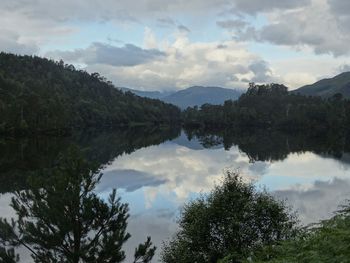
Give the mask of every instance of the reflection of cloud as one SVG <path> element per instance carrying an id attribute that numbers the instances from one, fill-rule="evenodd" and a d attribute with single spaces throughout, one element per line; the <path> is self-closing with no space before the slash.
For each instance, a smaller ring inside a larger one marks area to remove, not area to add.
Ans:
<path id="1" fill-rule="evenodd" d="M 198 193 L 210 191 L 213 187 L 223 177 L 223 169 L 228 168 L 234 170 L 238 169 L 244 177 L 257 179 L 257 182 L 272 190 L 288 189 L 292 185 L 298 184 L 308 185 L 316 180 L 330 180 L 334 177 L 345 178 L 348 173 L 348 166 L 344 164 L 340 165 L 339 161 L 329 158 L 323 158 L 313 153 L 291 154 L 284 160 L 271 163 L 261 162 L 249 163 L 248 157 L 243 153 L 239 151 L 237 147 L 233 147 L 226 152 L 223 148 L 217 149 L 199 149 L 199 147 L 188 148 L 185 141 L 181 141 L 181 145 L 168 143 L 139 150 L 130 155 L 125 155 L 118 158 L 107 168 L 103 181 L 109 178 L 103 185 L 107 190 L 113 186 L 123 188 L 129 192 L 133 192 L 143 187 L 148 186 L 142 192 L 147 208 L 151 208 L 153 203 L 167 200 L 175 204 L 181 204 L 189 198 L 198 195 Z"/>
<path id="2" fill-rule="evenodd" d="M 202 142 L 196 137 L 194 136 L 190 141 L 186 135 L 183 131 L 180 136 L 170 142 L 183 146 L 192 150 L 202 150 L 206 148 L 203 146 L 203 142 Z M 207 148 L 214 149 L 219 149 L 223 148 L 223 144 L 221 143 L 219 143 Z"/>
<path id="3" fill-rule="evenodd" d="M 249 166 L 249 171 L 250 171 L 254 174 L 262 176 L 263 174 L 267 173 L 269 166 L 270 168 L 270 163 L 258 161 L 253 163 Z"/>
<path id="4" fill-rule="evenodd" d="M 349 165 L 338 160 L 329 157 L 325 158 L 324 157 L 310 152 L 300 154 L 298 153 L 289 154 L 287 158 L 280 162 L 276 162 L 272 163 L 269 169 L 269 173 L 275 175 L 282 177 L 294 177 L 305 178 L 316 180 L 319 178 L 323 178 L 323 180 L 327 178 L 330 179 L 336 177 L 346 178 L 349 174 Z"/>
<path id="5" fill-rule="evenodd" d="M 0 217 L 3 217 L 9 219 L 14 217 L 15 216 L 15 212 L 14 211 L 10 206 L 11 200 L 13 196 L 13 194 L 7 193 L 8 194 L 4 194 L 0 195 Z"/>
<path id="6" fill-rule="evenodd" d="M 115 169 L 104 173 L 100 183 L 97 187 L 97 192 L 103 192 L 113 186 L 117 188 L 124 189 L 128 192 L 134 191 L 142 187 L 147 186 L 157 186 L 166 183 L 166 179 L 156 178 L 150 174 L 146 172 L 129 169 Z"/>
<path id="7" fill-rule="evenodd" d="M 281 199 L 285 199 L 292 207 L 298 211 L 301 221 L 306 224 L 328 218 L 332 215 L 332 213 L 338 209 L 339 205 L 343 205 L 346 200 L 350 198 L 350 179 L 344 179 L 334 178 L 333 180 L 327 181 L 315 181 L 313 185 L 305 189 L 305 186 L 300 185 L 286 190 L 275 191 L 274 195 Z"/>
<path id="8" fill-rule="evenodd" d="M 10 205 L 11 201 L 11 200 L 14 196 L 14 194 L 10 193 L 6 193 L 8 194 L 4 194 L 0 195 L 0 218 L 6 218 L 10 223 L 12 218 L 17 218 L 15 212 Z M 18 247 L 20 248 L 16 248 L 16 254 L 17 252 L 20 256 L 20 262 L 23 263 L 32 263 L 33 261 L 31 258 L 29 251 L 23 247 Z"/>
<path id="9" fill-rule="evenodd" d="M 145 197 L 146 200 L 151 201 L 156 199 L 155 195 L 160 195 L 170 200 L 175 203 L 181 203 L 188 199 L 191 194 L 210 191 L 219 178 L 223 177 L 223 169 L 229 167 L 235 169 L 239 168 L 243 171 L 248 170 L 246 166 L 249 166 L 247 157 L 241 154 L 236 147 L 232 147 L 229 151 L 225 151 L 223 148 L 219 149 L 203 150 L 193 150 L 186 147 L 170 143 L 139 150 L 130 155 L 125 155 L 115 160 L 110 167 L 107 167 L 106 174 L 110 174 L 110 171 L 116 171 L 133 169 L 146 174 L 147 182 L 164 182 L 151 190 L 148 187 L 144 194 L 151 196 Z M 141 186 L 143 182 L 141 181 L 136 184 Z M 132 178 L 128 175 L 128 182 Z M 135 182 L 130 181 L 131 185 Z M 149 178 L 154 178 L 153 181 Z M 114 185 L 109 183 L 108 185 Z"/>
<path id="10" fill-rule="evenodd" d="M 158 262 L 159 255 L 161 251 L 161 247 L 164 241 L 172 236 L 176 231 L 178 227 L 176 221 L 171 219 L 175 217 L 169 210 L 168 215 L 172 215 L 172 217 L 168 217 L 164 216 L 165 211 L 152 211 L 152 213 L 142 214 L 143 216 L 131 217 L 129 221 L 128 230 L 132 236 L 126 244 L 125 250 L 127 256 L 126 262 L 132 262 L 131 256 L 133 256 L 135 247 L 141 242 L 145 240 L 147 236 L 151 236 L 153 244 L 157 246 L 156 254 L 152 262 Z"/>

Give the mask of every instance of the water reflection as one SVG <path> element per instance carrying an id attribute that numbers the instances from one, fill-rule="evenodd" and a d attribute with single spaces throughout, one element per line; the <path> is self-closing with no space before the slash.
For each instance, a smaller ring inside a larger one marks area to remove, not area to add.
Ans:
<path id="1" fill-rule="evenodd" d="M 288 135 L 270 131 L 259 131 L 252 133 L 237 131 L 206 131 L 170 129 L 156 130 L 133 129 L 115 132 L 91 132 L 78 134 L 71 138 L 36 138 L 21 140 L 2 140 L 0 151 L 0 177 L 1 183 L 0 192 L 5 193 L 20 188 L 26 188 L 25 179 L 30 173 L 39 169 L 53 167 L 58 154 L 63 152 L 72 144 L 79 146 L 90 160 L 106 165 L 103 178 L 97 189 L 101 196 L 106 196 L 112 188 L 118 188 L 123 201 L 130 203 L 131 217 L 129 228 L 132 236 L 127 249 L 131 255 L 137 242 L 150 234 L 153 240 L 158 246 L 176 230 L 176 217 L 182 204 L 186 201 L 208 191 L 221 179 L 223 168 L 239 169 L 247 180 L 255 180 L 257 185 L 265 186 L 279 198 L 284 199 L 298 211 L 303 222 L 308 223 L 329 217 L 339 204 L 350 197 L 350 144 L 347 136 L 340 134 L 330 134 L 319 137 L 314 137 L 303 134 Z M 0 201 L 2 206 L 0 212 L 9 216 L 10 210 L 5 208 L 11 194 L 1 195 Z"/>
<path id="2" fill-rule="evenodd" d="M 82 150 L 86 158 L 91 161 L 94 161 L 102 165 L 106 165 L 117 157 L 124 154 L 129 154 L 138 149 L 152 145 L 157 145 L 165 141 L 178 137 L 180 130 L 172 128 L 142 129 L 135 129 L 108 131 L 89 130 L 84 132 L 76 133 L 71 137 L 38 137 L 17 139 L 5 138 L 0 139 L 0 193 L 10 192 L 17 189 L 22 189 L 26 187 L 26 178 L 31 174 L 41 169 L 50 169 L 56 165 L 57 158 L 60 154 L 64 154 L 71 146 L 75 146 Z"/>

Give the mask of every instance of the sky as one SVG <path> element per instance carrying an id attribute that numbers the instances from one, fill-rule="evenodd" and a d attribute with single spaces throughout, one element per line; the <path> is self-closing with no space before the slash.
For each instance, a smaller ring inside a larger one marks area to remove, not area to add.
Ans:
<path id="1" fill-rule="evenodd" d="M 88 72 L 98 72 L 119 87 L 125 87 L 143 90 L 178 90 L 196 85 L 246 89 L 249 82 L 264 83 L 282 83 L 293 89 L 342 72 L 350 70 L 350 1 L 342 0 L 198 0 L 65 0 L 1 0 L 0 13 L 0 51 L 46 57 L 56 60 L 62 60 Z"/>

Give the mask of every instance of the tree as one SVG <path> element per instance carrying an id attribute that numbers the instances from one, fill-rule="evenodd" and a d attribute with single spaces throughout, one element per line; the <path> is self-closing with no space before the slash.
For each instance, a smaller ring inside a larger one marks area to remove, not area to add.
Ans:
<path id="1" fill-rule="evenodd" d="M 154 124 L 175 124 L 180 122 L 180 109 L 173 105 L 157 100 L 140 97 L 130 93 L 126 93 L 116 88 L 105 78 L 96 73 L 88 74 L 87 72 L 75 70 L 72 65 L 68 65 L 63 62 L 56 62 L 43 58 L 27 56 L 19 56 L 0 52 L 0 126 L 1 132 L 13 135 L 18 135 L 37 133 L 47 133 L 60 135 L 76 128 L 95 127 L 114 127 L 127 126 L 133 123 L 141 123 L 145 125 Z"/>
<path id="2" fill-rule="evenodd" d="M 276 200 L 265 192 L 260 192 L 255 189 L 253 185 L 244 183 L 237 173 L 228 172 L 222 186 L 218 186 L 208 195 L 200 198 L 184 206 L 179 222 L 180 229 L 176 234 L 173 239 L 164 245 L 162 253 L 162 259 L 165 263 L 169 263 L 182 262 L 180 263 L 207 262 L 214 263 L 230 254 L 230 263 L 240 262 L 246 258 L 256 249 L 262 246 L 271 245 L 278 241 L 287 239 L 295 235 L 297 228 L 297 222 L 294 216 L 290 214 L 288 210 L 283 203 Z"/>
<path id="3" fill-rule="evenodd" d="M 295 238 L 281 242 L 275 246 L 263 247 L 262 249 L 255 251 L 251 258 L 251 262 L 260 263 L 264 262 L 277 263 L 281 263 L 285 262 L 292 263 L 303 263 L 316 262 L 320 263 L 337 262 L 350 262 L 350 205 L 346 205 L 341 211 L 336 212 L 332 218 L 308 226 Z M 227 263 L 230 261 L 223 261 L 222 263 Z"/>
<path id="4" fill-rule="evenodd" d="M 11 204 L 17 215 L 17 219 L 10 222 L 4 219 L 0 219 L 0 243 L 3 247 L 0 251 L 0 262 L 15 262 L 16 257 L 12 249 L 21 246 L 29 250 L 35 262 L 47 263 L 66 262 L 72 263 L 85 262 L 89 263 L 104 262 L 116 263 L 125 260 L 125 253 L 122 249 L 123 244 L 130 238 L 130 234 L 126 232 L 129 208 L 127 204 L 121 203 L 114 189 L 110 195 L 107 202 L 100 198 L 94 191 L 102 175 L 99 166 L 86 161 L 76 149 L 71 149 L 68 155 L 60 157 L 57 167 L 52 170 L 45 171 L 41 174 L 37 174 L 30 179 L 30 190 L 16 192 Z M 135 252 L 135 263 L 145 263 L 150 262 L 156 250 L 149 237 L 146 242 L 138 247 Z"/>

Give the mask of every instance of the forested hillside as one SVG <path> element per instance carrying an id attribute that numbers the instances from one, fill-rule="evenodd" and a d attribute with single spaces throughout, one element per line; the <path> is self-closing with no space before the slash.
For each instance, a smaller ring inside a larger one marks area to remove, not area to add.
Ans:
<path id="1" fill-rule="evenodd" d="M 271 128 L 290 131 L 293 130 L 323 131 L 348 129 L 350 122 L 350 101 L 343 98 L 341 94 L 336 94 L 330 98 L 324 99 L 320 97 L 308 97 L 300 95 L 288 93 L 288 89 L 283 85 L 278 84 L 260 85 L 251 84 L 246 93 L 241 96 L 237 101 L 227 100 L 223 106 L 206 104 L 199 108 L 188 108 L 183 114 L 183 118 L 186 126 L 199 126 L 209 128 L 216 127 L 214 128 L 222 127 Z"/>
<path id="2" fill-rule="evenodd" d="M 0 53 L 0 132 L 10 133 L 43 132 L 62 132 L 73 127 L 83 127 L 92 126 L 96 127 L 109 126 L 127 126 L 137 123 L 164 124 L 178 122 L 180 115 L 180 110 L 175 106 L 156 100 L 138 97 L 130 92 L 124 92 L 117 89 L 111 83 L 97 73 L 90 74 L 84 71 L 77 70 L 71 65 L 66 65 L 62 62 L 56 62 L 43 58 L 28 56 L 19 56 L 11 54 Z"/>
<path id="3" fill-rule="evenodd" d="M 296 90 L 293 90 L 292 93 L 299 94 L 307 96 L 320 96 L 325 98 L 330 97 L 338 93 L 342 94 L 345 98 L 350 98 L 350 72 L 344 72 L 334 77 L 327 79 L 323 79 L 313 84 L 304 86 Z"/>

